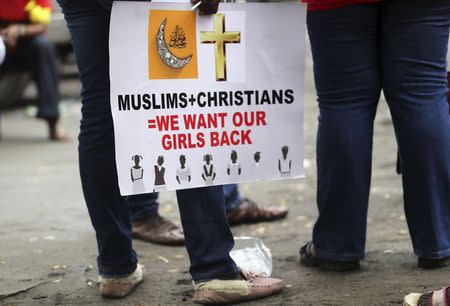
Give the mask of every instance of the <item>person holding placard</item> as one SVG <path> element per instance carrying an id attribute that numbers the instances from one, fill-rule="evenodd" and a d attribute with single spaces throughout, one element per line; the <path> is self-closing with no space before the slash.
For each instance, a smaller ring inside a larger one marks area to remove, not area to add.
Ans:
<path id="1" fill-rule="evenodd" d="M 450 22 L 450 2 L 445 0 L 428 1 L 424 0 L 304 0 L 310 4 L 307 20 L 314 64 L 314 72 L 320 112 L 317 142 L 317 164 L 318 178 L 317 199 L 319 215 L 313 230 L 313 240 L 300 248 L 301 261 L 304 265 L 342 271 L 359 269 L 359 260 L 364 259 L 368 202 L 370 192 L 373 126 L 381 89 L 390 108 L 402 163 L 404 199 L 405 211 L 415 253 L 418 257 L 418 266 L 427 269 L 448 266 L 450 254 L 450 127 L 449 106 L 447 102 L 447 67 L 446 60 Z"/>
<path id="2" fill-rule="evenodd" d="M 82 112 L 81 129 L 79 137 L 79 152 L 80 172 L 85 199 L 96 234 L 99 252 L 98 263 L 100 278 L 99 286 L 102 296 L 110 298 L 119 298 L 128 295 L 143 279 L 143 266 L 138 263 L 137 255 L 132 247 L 132 229 L 129 207 L 129 197 L 122 197 L 119 190 L 117 172 L 115 163 L 113 123 L 110 104 L 109 59 L 109 27 L 113 0 L 57 0 L 62 8 L 70 31 L 82 85 Z M 180 214 L 186 240 L 186 246 L 191 263 L 190 272 L 194 281 L 194 303 L 234 303 L 272 295 L 282 290 L 284 284 L 282 280 L 254 274 L 238 268 L 229 253 L 235 243 L 227 221 L 222 186 L 210 186 L 206 188 L 187 189 L 177 192 Z M 202 13 L 213 13 L 217 11 L 218 0 L 203 0 L 200 8 Z"/>

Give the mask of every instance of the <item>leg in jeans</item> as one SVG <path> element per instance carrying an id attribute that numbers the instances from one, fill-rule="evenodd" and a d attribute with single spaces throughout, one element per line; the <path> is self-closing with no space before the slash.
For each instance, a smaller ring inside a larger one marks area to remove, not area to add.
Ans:
<path id="1" fill-rule="evenodd" d="M 131 196 L 128 197 L 132 223 L 134 222 L 146 219 L 158 212 L 159 205 L 158 200 L 158 193 L 153 193 L 149 194 L 143 194 Z"/>
<path id="2" fill-rule="evenodd" d="M 240 206 L 242 202 L 242 199 L 240 195 L 238 185 L 236 184 L 228 184 L 230 185 L 225 185 L 223 186 L 223 190 L 225 201 L 225 205 L 226 213 L 228 213 L 234 209 Z"/>
<path id="3" fill-rule="evenodd" d="M 440 258 L 450 256 L 450 124 L 449 107 L 447 103 L 447 65 L 446 60 L 450 21 L 450 5 L 448 1 L 438 0 L 433 1 L 419 0 L 386 1 L 382 6 L 383 87 L 392 115 L 399 145 L 402 163 L 405 211 L 415 253 L 420 257 L 429 258 Z"/>
<path id="4" fill-rule="evenodd" d="M 214 186 L 214 187 L 190 189 L 177 191 L 177 195 L 181 219 L 186 240 L 186 246 L 191 262 L 190 272 L 195 282 L 203 281 L 215 278 L 233 278 L 238 272 L 235 264 L 229 254 L 234 245 L 234 240 L 226 218 L 223 191 L 222 186 Z"/>
<path id="5" fill-rule="evenodd" d="M 138 195 L 129 197 L 130 208 L 131 214 L 131 218 L 133 222 L 145 219 L 149 217 L 158 211 L 159 205 L 157 201 L 158 197 L 158 193 L 153 193 L 149 195 Z M 237 184 L 232 184 L 228 185 L 224 185 L 223 190 L 225 201 L 225 207 L 227 213 L 236 208 L 242 203 L 242 201 Z"/>
<path id="6" fill-rule="evenodd" d="M 37 117 L 45 119 L 55 119 L 59 118 L 58 105 L 60 97 L 59 90 L 59 81 L 56 64 L 57 61 L 54 47 L 50 41 L 43 34 L 35 37 L 26 38 L 21 41 L 19 46 L 20 52 L 25 61 L 26 65 L 30 68 L 39 93 L 39 107 Z"/>
<path id="7" fill-rule="evenodd" d="M 380 93 L 380 78 L 377 51 L 379 9 L 377 5 L 351 5 L 337 10 L 308 12 L 307 22 L 314 62 L 314 71 L 320 114 L 317 141 L 317 163 L 318 179 L 317 200 L 319 215 L 313 230 L 313 241 L 318 257 L 329 260 L 340 261 L 353 261 L 363 259 L 365 250 L 366 224 L 371 174 L 373 124 Z"/>
<path id="8" fill-rule="evenodd" d="M 82 83 L 82 116 L 79 139 L 79 152 L 80 172 L 85 199 L 96 234 L 99 252 L 98 261 L 99 273 L 103 275 L 122 275 L 132 273 L 136 267 L 137 257 L 132 248 L 132 237 L 130 217 L 127 198 L 120 196 L 115 161 L 113 126 L 109 98 L 109 60 L 108 49 L 109 13 L 94 1 L 90 0 L 61 1 L 67 23 L 70 31 Z"/>
<path id="9" fill-rule="evenodd" d="M 110 108 L 109 85 L 109 63 L 108 44 L 110 12 L 93 0 L 78 0 L 74 1 L 60 0 L 70 30 L 79 67 L 79 71 L 83 86 L 82 93 L 83 102 L 79 152 L 80 156 L 80 165 L 83 189 L 93 225 L 96 231 L 99 248 L 99 269 L 101 274 L 124 274 L 132 272 L 136 266 L 136 255 L 131 246 L 131 225 L 128 199 L 120 196 L 115 165 L 113 125 Z M 187 248 L 191 261 L 191 271 L 194 281 L 223 277 L 234 277 L 237 272 L 235 264 L 228 255 L 234 242 L 226 219 L 222 187 L 210 187 L 177 192 L 181 217 L 186 237 Z"/>

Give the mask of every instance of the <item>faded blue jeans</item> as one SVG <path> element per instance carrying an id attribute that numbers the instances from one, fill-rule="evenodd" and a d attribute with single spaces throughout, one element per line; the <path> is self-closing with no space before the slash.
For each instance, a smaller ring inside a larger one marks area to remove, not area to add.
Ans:
<path id="1" fill-rule="evenodd" d="M 374 120 L 381 89 L 384 93 L 391 112 L 402 162 L 404 199 L 404 206 L 415 255 L 426 258 L 442 258 L 450 255 L 450 125 L 449 106 L 446 101 L 447 87 L 446 59 L 450 21 L 450 0 L 388 0 L 379 4 L 351 5 L 333 10 L 308 12 L 307 22 L 314 63 L 314 72 L 320 112 L 317 140 L 317 165 L 318 177 L 317 200 L 319 216 L 313 230 L 313 240 L 318 256 L 325 259 L 340 261 L 352 261 L 364 258 L 367 214 L 371 177 L 372 144 Z M 386 152 L 394 157 L 396 152 Z"/>
<path id="2" fill-rule="evenodd" d="M 136 269 L 137 256 L 132 247 L 132 235 L 129 205 L 129 197 L 122 197 L 119 191 L 117 173 L 115 163 L 113 122 L 110 108 L 109 57 L 108 41 L 109 33 L 110 11 L 94 0 L 58 0 L 63 10 L 70 32 L 82 85 L 82 115 L 79 139 L 79 153 L 80 173 L 84 195 L 93 226 L 96 233 L 99 255 L 97 259 L 100 275 L 124 275 L 132 272 Z M 235 243 L 226 218 L 223 190 L 221 186 L 191 189 L 177 192 L 180 214 L 186 241 L 186 247 L 191 262 L 190 271 L 195 282 L 217 278 L 235 278 L 238 273 L 237 267 L 229 254 Z"/>

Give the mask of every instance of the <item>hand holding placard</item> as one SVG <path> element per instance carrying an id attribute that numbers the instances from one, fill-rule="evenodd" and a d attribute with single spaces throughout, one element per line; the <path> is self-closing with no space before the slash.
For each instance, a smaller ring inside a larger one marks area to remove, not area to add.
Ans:
<path id="1" fill-rule="evenodd" d="M 218 0 L 191 0 L 192 4 L 196 5 L 199 3 L 200 3 L 198 7 L 199 9 L 199 15 L 209 15 L 217 13 L 219 4 L 220 1 Z"/>

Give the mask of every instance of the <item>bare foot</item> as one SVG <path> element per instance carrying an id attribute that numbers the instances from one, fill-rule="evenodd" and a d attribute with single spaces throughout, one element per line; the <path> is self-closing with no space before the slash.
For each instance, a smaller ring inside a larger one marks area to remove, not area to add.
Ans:
<path id="1" fill-rule="evenodd" d="M 67 142 L 71 140 L 71 138 L 66 134 L 62 133 L 59 131 L 58 130 L 58 118 L 54 118 L 56 119 L 49 119 L 47 120 L 49 128 L 49 138 L 51 141 L 62 142 Z"/>
<path id="2" fill-rule="evenodd" d="M 61 142 L 70 142 L 72 140 L 70 136 L 66 134 L 62 133 L 57 133 L 49 135 L 49 139 L 52 141 Z"/>

